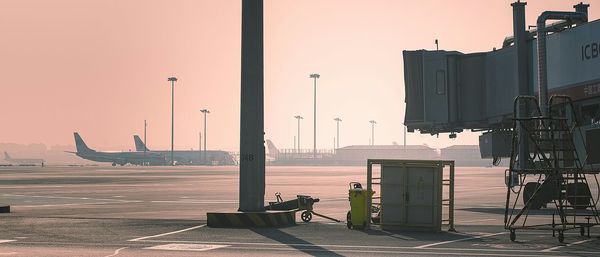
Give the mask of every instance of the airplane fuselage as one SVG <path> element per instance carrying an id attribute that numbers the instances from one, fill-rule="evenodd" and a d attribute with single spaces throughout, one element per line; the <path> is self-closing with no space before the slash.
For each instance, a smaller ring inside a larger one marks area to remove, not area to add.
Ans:
<path id="1" fill-rule="evenodd" d="M 98 152 L 95 151 L 91 152 L 79 152 L 75 154 L 84 159 L 99 162 L 107 162 L 120 165 L 130 164 L 139 165 L 143 165 L 147 164 L 152 165 L 165 165 L 166 163 L 165 157 L 159 154 L 136 152 Z"/>

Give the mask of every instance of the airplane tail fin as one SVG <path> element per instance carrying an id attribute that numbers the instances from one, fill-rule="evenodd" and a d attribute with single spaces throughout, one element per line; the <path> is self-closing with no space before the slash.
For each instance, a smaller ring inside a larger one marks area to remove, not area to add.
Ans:
<path id="1" fill-rule="evenodd" d="M 80 135 L 76 132 L 74 132 L 75 141 L 76 145 L 77 153 L 79 153 L 92 152 L 93 150 L 88 147 L 83 140 Z"/>
<path id="2" fill-rule="evenodd" d="M 150 151 L 145 144 L 138 135 L 134 135 L 134 139 L 135 143 L 136 151 Z"/>
<path id="3" fill-rule="evenodd" d="M 268 139 L 266 140 L 268 149 L 268 154 L 270 157 L 277 158 L 278 154 L 279 154 L 279 150 L 277 148 L 271 140 Z"/>
<path id="4" fill-rule="evenodd" d="M 7 152 L 5 150 L 4 155 L 6 157 L 3 159 L 8 161 L 12 159 L 11 158 Z"/>

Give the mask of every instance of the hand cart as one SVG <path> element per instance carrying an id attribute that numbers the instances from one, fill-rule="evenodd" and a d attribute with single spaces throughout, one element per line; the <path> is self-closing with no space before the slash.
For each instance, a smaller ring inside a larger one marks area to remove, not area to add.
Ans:
<path id="1" fill-rule="evenodd" d="M 318 213 L 314 212 L 313 207 L 314 203 L 321 201 L 319 198 L 312 198 L 311 196 L 303 195 L 297 195 L 297 198 L 292 200 L 284 201 L 281 196 L 281 193 L 277 192 L 275 195 L 277 200 L 274 202 L 269 202 L 269 206 L 265 206 L 265 210 L 285 210 L 297 212 L 302 211 L 301 216 L 302 221 L 307 222 L 311 222 L 313 214 L 317 216 L 337 222 L 341 222 L 341 221 Z"/>

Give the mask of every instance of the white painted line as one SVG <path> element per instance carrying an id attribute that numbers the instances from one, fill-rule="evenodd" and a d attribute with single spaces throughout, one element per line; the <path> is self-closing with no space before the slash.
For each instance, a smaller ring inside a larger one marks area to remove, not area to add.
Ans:
<path id="1" fill-rule="evenodd" d="M 309 248 L 298 249 L 290 248 L 262 247 L 257 248 L 247 247 L 235 247 L 233 246 L 229 249 L 254 250 L 264 250 L 287 251 L 297 251 L 316 252 L 353 253 L 365 253 L 365 256 L 371 255 L 373 253 L 385 254 L 406 255 L 424 255 L 428 256 L 437 255 L 442 255 L 446 256 L 450 255 L 461 256 L 496 256 L 519 257 L 527 257 L 548 256 L 548 255 L 530 254 L 508 253 L 504 254 L 494 253 L 485 253 L 479 252 L 475 253 L 471 252 L 444 252 L 422 251 L 421 252 L 415 251 L 400 251 L 380 250 L 376 250 L 380 247 L 374 247 L 370 250 L 349 250 L 343 249 L 339 250 L 335 249 L 331 250 L 330 249 L 314 248 L 313 249 Z M 567 255 L 549 255 L 554 257 L 562 257 Z M 456 249 L 459 250 L 468 250 L 466 249 Z M 480 249 L 481 251 L 485 251 L 484 249 Z M 434 249 L 438 250 L 437 248 Z"/>
<path id="2" fill-rule="evenodd" d="M 414 247 L 414 248 L 419 249 L 445 244 L 453 243 L 456 242 L 465 241 L 482 238 L 494 236 L 509 233 L 507 232 L 499 232 L 501 233 L 486 234 L 477 236 L 473 236 L 464 238 L 446 241 L 439 242 L 423 245 Z"/>
<path id="3" fill-rule="evenodd" d="M 231 245 L 231 248 L 240 247 L 250 247 L 247 249 L 254 249 L 250 246 L 267 247 L 282 247 L 305 248 L 313 247 L 326 248 L 358 249 L 369 249 L 400 250 L 413 250 L 416 248 L 409 246 L 399 246 L 361 245 L 344 245 L 322 244 L 296 244 L 274 243 L 261 243 L 214 241 L 195 241 L 173 240 L 143 240 L 143 242 L 150 243 L 171 243 L 194 244 L 208 244 Z M 535 253 L 539 255 L 539 250 L 521 249 L 505 249 L 483 248 L 445 248 L 441 247 L 439 248 L 427 248 L 424 250 L 433 251 L 439 251 L 454 252 L 458 251 L 467 252 L 483 252 L 516 253 Z"/>
<path id="4" fill-rule="evenodd" d="M 120 204 L 131 203 L 135 203 L 144 202 L 142 201 L 121 201 L 117 202 L 98 202 L 82 203 L 78 203 L 58 204 L 53 204 L 33 205 L 14 205 L 12 206 L 17 206 L 23 208 L 36 208 L 51 207 L 68 206 L 89 205 L 93 205 L 114 204 Z"/>
<path id="5" fill-rule="evenodd" d="M 79 197 L 75 197 L 55 196 L 48 196 L 32 195 L 12 194 L 3 194 L 3 196 L 8 197 L 24 197 L 39 198 L 60 199 L 81 200 L 93 200 L 104 201 L 125 202 L 129 202 L 130 200 L 110 199 L 99 198 Z"/>
<path id="6" fill-rule="evenodd" d="M 199 228 L 205 227 L 207 225 L 205 224 L 197 226 L 196 226 L 184 229 L 171 232 L 169 232 L 161 234 L 148 236 L 136 238 L 127 241 L 139 241 L 147 239 L 160 237 L 163 236 L 175 234 L 188 231 Z"/>
<path id="7" fill-rule="evenodd" d="M 486 221 L 494 221 L 498 220 L 499 222 L 499 219 L 476 219 L 476 220 L 460 221 L 461 220 L 457 221 L 456 220 L 456 224 L 472 223 Z"/>
<path id="8" fill-rule="evenodd" d="M 342 198 L 320 198 L 321 201 L 348 201 L 348 197 L 344 197 Z"/>
<path id="9" fill-rule="evenodd" d="M 215 201 L 207 200 L 156 200 L 150 202 L 155 203 L 169 203 L 188 204 L 196 204 L 194 203 L 203 204 L 236 204 L 238 203 L 237 199 L 236 201 L 222 200 L 224 201 L 218 200 L 213 200 Z"/>
<path id="10" fill-rule="evenodd" d="M 220 245 L 198 244 L 177 244 L 171 243 L 173 244 L 169 244 L 159 245 L 145 248 L 143 249 L 157 250 L 161 250 L 182 251 L 206 251 L 221 248 L 227 247 L 230 245 Z"/>
<path id="11" fill-rule="evenodd" d="M 0 252 L 0 255 L 15 255 L 19 253 L 16 252 Z"/>
<path id="12" fill-rule="evenodd" d="M 127 249 L 129 247 L 122 247 L 120 248 L 115 250 L 115 252 L 113 254 L 105 256 L 106 257 L 113 257 L 119 254 L 121 250 Z"/>
<path id="13" fill-rule="evenodd" d="M 0 240 L 0 243 L 6 243 L 15 241 L 17 240 Z"/>
<path id="14" fill-rule="evenodd" d="M 556 250 L 564 247 L 568 247 L 574 245 L 582 244 L 588 242 L 596 240 L 592 238 L 592 239 L 583 240 L 575 242 L 569 244 L 563 245 L 558 246 L 541 250 L 541 252 L 548 252 Z"/>
<path id="15" fill-rule="evenodd" d="M 470 187 L 466 187 L 468 188 L 463 188 L 455 189 L 455 193 L 458 192 L 463 192 L 475 191 L 479 191 L 483 190 L 480 188 Z M 506 187 L 486 187 L 486 190 L 497 189 L 506 189 Z"/>

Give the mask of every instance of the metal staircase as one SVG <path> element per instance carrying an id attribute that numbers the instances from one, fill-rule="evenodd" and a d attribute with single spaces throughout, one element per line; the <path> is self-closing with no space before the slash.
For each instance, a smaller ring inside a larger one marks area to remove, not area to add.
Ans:
<path id="1" fill-rule="evenodd" d="M 549 101 L 550 110 L 548 116 L 542 116 L 537 101 L 534 97 L 520 96 L 515 99 L 513 137 L 510 166 L 507 172 L 507 193 L 505 213 L 505 228 L 510 231 L 510 240 L 516 241 L 516 229 L 539 229 L 552 230 L 554 236 L 558 233 L 559 242 L 564 242 L 564 231 L 579 228 L 581 235 L 585 235 L 586 229 L 589 237 L 589 228 L 600 223 L 600 219 L 596 205 L 599 197 L 592 197 L 588 179 L 593 177 L 596 185 L 596 189 L 600 188 L 597 177 L 598 170 L 584 169 L 585 159 L 579 156 L 575 142 L 574 134 L 581 135 L 573 105 L 569 97 L 565 96 L 552 96 Z M 519 143 L 526 139 L 529 145 L 528 160 L 525 160 L 526 165 L 519 165 Z M 517 117 L 517 106 L 530 109 L 529 115 L 525 117 Z M 529 215 L 535 215 L 533 226 L 527 223 Z M 517 133 L 517 128 L 525 130 L 523 133 Z M 542 219 L 551 215 L 551 220 Z M 523 204 L 517 203 L 521 197 Z M 540 210 L 545 206 L 550 208 Z"/>

